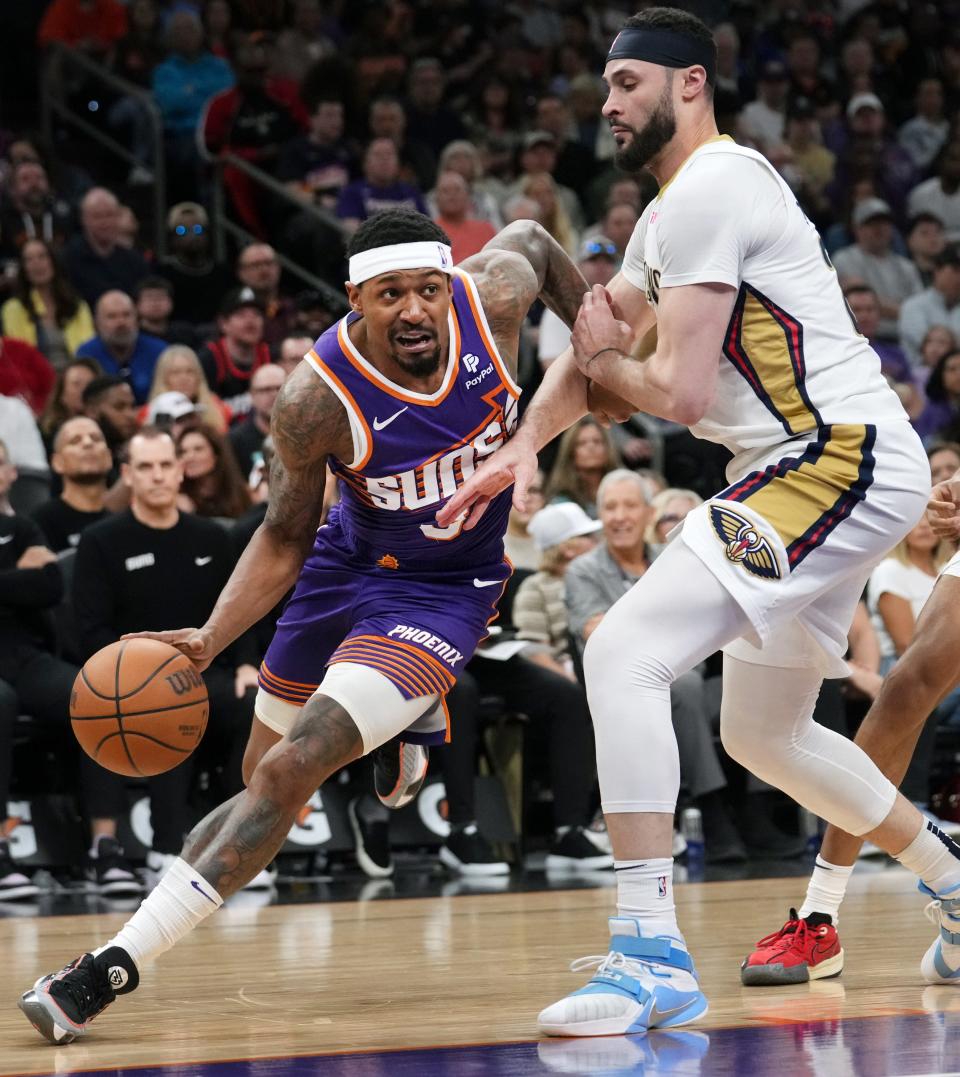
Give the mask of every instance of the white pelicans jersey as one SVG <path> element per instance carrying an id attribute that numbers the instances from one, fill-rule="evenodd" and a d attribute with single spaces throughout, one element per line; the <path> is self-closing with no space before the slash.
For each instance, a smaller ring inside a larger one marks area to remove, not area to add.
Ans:
<path id="1" fill-rule="evenodd" d="M 747 450 L 768 448 L 832 424 L 875 424 L 886 420 L 903 421 L 906 414 L 881 374 L 879 358 L 858 330 L 814 225 L 806 217 L 789 187 L 762 155 L 723 136 L 695 149 L 645 210 L 626 249 L 622 273 L 656 308 L 661 288 L 719 282 L 739 290 L 724 340 L 716 395 L 704 418 L 691 429 L 696 436 L 725 445 L 735 456 Z"/>

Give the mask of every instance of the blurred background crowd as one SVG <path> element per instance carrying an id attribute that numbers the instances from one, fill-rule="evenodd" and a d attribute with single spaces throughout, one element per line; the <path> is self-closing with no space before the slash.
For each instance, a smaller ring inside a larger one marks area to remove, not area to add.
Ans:
<path id="1" fill-rule="evenodd" d="M 656 182 L 616 170 L 613 141 L 601 114 L 603 57 L 622 20 L 644 4 L 489 0 L 28 0 L 5 10 L 0 69 L 0 802 L 40 791 L 31 760 L 45 734 L 66 753 L 66 703 L 78 663 L 122 631 L 200 622 L 266 510 L 270 412 L 285 378 L 320 334 L 344 312 L 345 243 L 358 224 L 384 207 L 409 206 L 433 217 L 450 235 L 456 262 L 478 251 L 506 222 L 535 218 L 569 252 L 590 284 L 610 281 Z M 928 449 L 935 481 L 960 468 L 960 4 L 917 0 L 706 0 L 685 5 L 713 26 L 719 59 L 716 106 L 720 130 L 772 160 L 821 234 L 857 321 Z M 687 511 L 722 485 L 725 453 L 673 424 L 641 413 L 608 431 L 587 417 L 546 450 L 532 512 L 512 516 L 506 548 L 518 570 L 501 609 L 502 634 L 473 661 L 451 696 L 454 742 L 433 761 L 446 782 L 448 831 L 439 857 L 451 872 L 503 875 L 512 856 L 492 846 L 478 823 L 472 782 L 488 731 L 514 716 L 526 742 L 516 823 L 550 869 L 579 872 L 609 866 L 578 654 L 607 609 L 643 573 Z M 718 746 L 719 659 L 673 686 L 686 804 L 700 813 L 709 862 L 804 855 L 811 827 L 781 796 L 738 771 Z M 850 679 L 825 684 L 817 719 L 850 735 L 901 651 L 947 551 L 921 523 L 876 571 L 850 634 Z M 152 785 L 152 868 L 174 854 L 197 806 L 197 783 L 228 795 L 237 788 L 259 662 L 272 629 L 268 618 L 210 671 L 213 750 Z M 70 772 L 91 843 L 86 870 L 104 893 L 142 885 L 117 836 L 125 787 L 86 763 Z M 916 802 L 960 820 L 951 767 L 960 703 L 953 697 L 931 719 L 904 787 Z M 373 797 L 358 797 L 349 814 L 361 868 L 377 878 L 393 872 L 388 820 Z M 527 400 L 570 332 L 538 304 L 523 330 L 520 376 Z M 37 893 L 4 841 L 16 818 L 0 834 L 0 901 Z M 165 432 L 127 447 L 144 425 Z"/>

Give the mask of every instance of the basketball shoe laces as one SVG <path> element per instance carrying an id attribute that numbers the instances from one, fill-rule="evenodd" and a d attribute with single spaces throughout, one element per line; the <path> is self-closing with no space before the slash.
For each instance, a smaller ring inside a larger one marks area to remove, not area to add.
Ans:
<path id="1" fill-rule="evenodd" d="M 94 958 L 84 955 L 60 972 L 50 984 L 48 990 L 59 1004 L 69 1003 L 71 1008 L 68 1014 L 78 1024 L 85 1024 L 94 1018 L 108 1005 L 114 1001 L 116 996 L 107 979 L 106 972 L 99 967 Z"/>
<path id="2" fill-rule="evenodd" d="M 804 947 L 807 941 L 807 937 L 811 930 L 807 922 L 799 917 L 796 909 L 792 908 L 788 911 L 790 918 L 780 929 L 760 939 L 756 944 L 755 949 L 760 950 L 772 946 L 782 938 L 784 950 L 797 946 Z"/>
<path id="3" fill-rule="evenodd" d="M 635 977 L 646 972 L 661 978 L 669 978 L 672 973 L 658 971 L 655 963 L 636 958 L 630 958 L 621 952 L 612 950 L 602 955 L 590 955 L 572 961 L 570 965 L 570 972 L 580 972 L 596 967 L 596 974 L 601 975 L 608 972 L 625 972 Z"/>

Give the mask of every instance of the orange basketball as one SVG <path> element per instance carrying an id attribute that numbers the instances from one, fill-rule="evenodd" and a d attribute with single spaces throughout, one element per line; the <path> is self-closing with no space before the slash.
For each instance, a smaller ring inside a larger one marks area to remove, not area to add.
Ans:
<path id="1" fill-rule="evenodd" d="M 208 698 L 203 679 L 191 661 L 177 649 L 165 643 L 145 638 L 114 642 L 92 656 L 77 675 L 71 695 L 70 712 L 74 733 L 85 752 L 108 770 L 131 777 L 153 776 L 172 769 L 192 753 L 204 734 L 208 716 Z"/>

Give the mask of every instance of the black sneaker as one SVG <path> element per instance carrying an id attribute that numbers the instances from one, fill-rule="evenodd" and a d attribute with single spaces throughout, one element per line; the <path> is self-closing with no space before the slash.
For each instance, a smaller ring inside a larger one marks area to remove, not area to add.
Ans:
<path id="1" fill-rule="evenodd" d="M 97 841 L 95 847 L 96 855 L 91 857 L 91 871 L 97 892 L 104 895 L 117 895 L 142 892 L 144 886 L 125 857 L 124 849 L 115 838 L 101 836 Z"/>
<path id="2" fill-rule="evenodd" d="M 348 804 L 348 816 L 355 841 L 355 850 L 358 863 L 366 875 L 372 878 L 386 878 L 393 874 L 394 867 L 391 856 L 389 842 L 389 820 L 370 817 L 370 811 L 364 812 L 363 798 L 355 798 Z"/>
<path id="3" fill-rule="evenodd" d="M 546 870 L 551 871 L 587 871 L 607 869 L 613 866 L 613 856 L 603 850 L 588 837 L 583 827 L 571 827 L 551 846 L 546 859 Z"/>
<path id="4" fill-rule="evenodd" d="M 380 802 L 390 809 L 399 809 L 415 799 L 426 776 L 428 764 L 428 748 L 395 738 L 378 748 L 373 753 L 375 791 Z"/>
<path id="5" fill-rule="evenodd" d="M 10 854 L 9 845 L 6 841 L 0 841 L 0 902 L 4 901 L 19 900 L 35 897 L 39 892 L 39 888 L 23 873 L 19 871 Z"/>
<path id="6" fill-rule="evenodd" d="M 443 864 L 453 871 L 465 876 L 500 876 L 509 874 L 509 864 L 497 858 L 487 840 L 480 832 L 475 822 L 464 826 L 453 828 L 440 850 L 439 857 Z"/>
<path id="7" fill-rule="evenodd" d="M 18 1004 L 31 1023 L 49 1042 L 59 1045 L 69 1043 L 86 1032 L 88 1024 L 120 994 L 134 990 L 140 982 L 136 966 L 126 951 L 119 947 L 111 947 L 97 957 L 87 953 L 76 959 L 59 972 L 41 977 L 32 988 L 21 997 Z"/>

